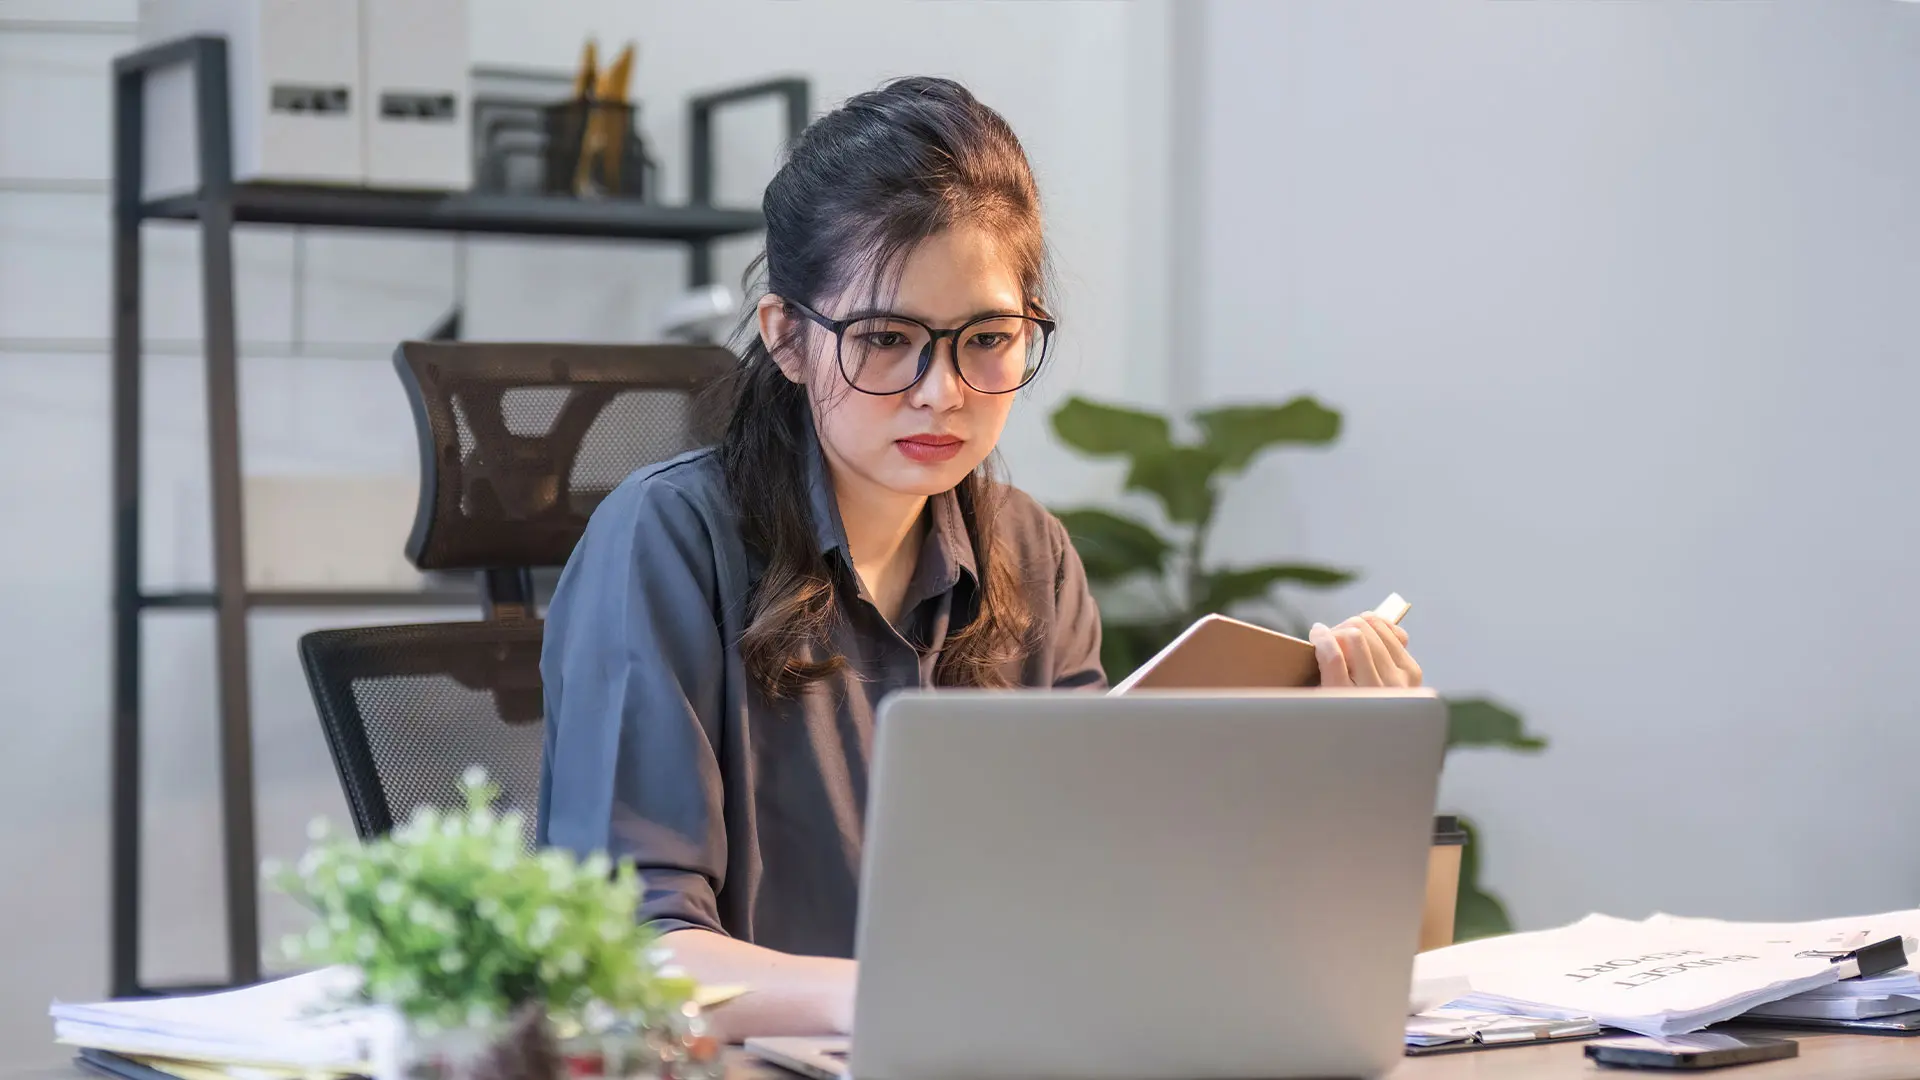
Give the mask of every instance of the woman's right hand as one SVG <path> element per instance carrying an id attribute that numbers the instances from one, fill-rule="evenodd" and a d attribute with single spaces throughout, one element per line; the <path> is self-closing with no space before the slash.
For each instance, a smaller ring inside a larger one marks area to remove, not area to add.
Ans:
<path id="1" fill-rule="evenodd" d="M 712 1010 L 708 1018 L 715 1036 L 734 1044 L 749 1037 L 847 1035 L 852 1032 L 857 963 L 849 959 L 792 955 L 748 943 L 706 930 L 688 929 L 670 932 L 660 942 L 673 953 L 673 960 L 703 986 L 745 986 L 746 994 Z"/>

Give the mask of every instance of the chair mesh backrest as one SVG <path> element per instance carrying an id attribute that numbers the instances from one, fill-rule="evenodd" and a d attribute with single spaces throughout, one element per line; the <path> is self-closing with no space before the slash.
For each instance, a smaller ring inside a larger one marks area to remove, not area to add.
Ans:
<path id="1" fill-rule="evenodd" d="M 599 502 L 633 470 L 715 442 L 723 431 L 724 410 L 708 391 L 739 362 L 718 346 L 407 342 L 398 347 L 394 362 L 413 406 L 421 445 L 421 499 L 407 553 L 422 569 L 563 566 Z"/>
<path id="2" fill-rule="evenodd" d="M 542 751 L 542 702 L 539 663 L 543 624 L 535 619 L 361 628 L 315 632 L 300 639 L 301 658 L 359 836 L 375 837 L 406 821 L 417 806 L 454 807 L 462 806 L 461 777 L 470 765 L 482 765 L 501 792 L 496 809 L 521 811 L 526 820 L 526 842 L 532 849 Z"/>

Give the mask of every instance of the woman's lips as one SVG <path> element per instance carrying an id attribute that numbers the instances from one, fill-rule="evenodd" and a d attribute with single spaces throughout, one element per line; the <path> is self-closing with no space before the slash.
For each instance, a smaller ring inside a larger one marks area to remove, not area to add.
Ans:
<path id="1" fill-rule="evenodd" d="M 896 440 L 895 444 L 904 456 L 917 463 L 940 463 L 955 457 L 964 444 L 964 440 L 950 435 L 916 435 Z"/>

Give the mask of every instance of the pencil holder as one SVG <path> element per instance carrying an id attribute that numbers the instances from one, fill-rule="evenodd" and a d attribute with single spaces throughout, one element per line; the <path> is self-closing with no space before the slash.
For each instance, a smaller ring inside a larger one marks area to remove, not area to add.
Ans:
<path id="1" fill-rule="evenodd" d="M 545 191 L 550 194 L 590 197 L 651 198 L 653 164 L 635 127 L 637 107 L 628 103 L 575 99 L 546 107 L 544 111 L 545 137 Z"/>
<path id="2" fill-rule="evenodd" d="M 1454 816 L 1435 817 L 1433 838 L 1430 849 L 1423 915 L 1418 948 L 1422 951 L 1453 944 L 1456 905 L 1463 851 L 1468 836 Z"/>

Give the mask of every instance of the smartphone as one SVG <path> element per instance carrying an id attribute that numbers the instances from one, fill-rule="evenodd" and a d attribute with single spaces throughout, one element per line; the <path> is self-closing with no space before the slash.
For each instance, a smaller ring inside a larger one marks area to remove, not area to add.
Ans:
<path id="1" fill-rule="evenodd" d="M 1661 1038 L 1641 1037 L 1602 1040 L 1586 1044 L 1585 1053 L 1598 1064 L 1617 1067 L 1663 1069 L 1708 1069 L 1741 1064 L 1797 1057 L 1799 1044 L 1791 1039 L 1724 1034 L 1715 1032 L 1702 1032 Z"/>

